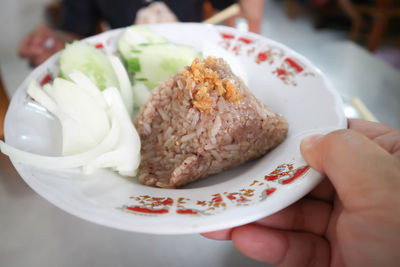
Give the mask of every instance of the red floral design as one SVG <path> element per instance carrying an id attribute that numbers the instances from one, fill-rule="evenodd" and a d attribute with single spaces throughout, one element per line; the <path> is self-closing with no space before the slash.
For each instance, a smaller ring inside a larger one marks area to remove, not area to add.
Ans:
<path id="1" fill-rule="evenodd" d="M 130 212 L 137 212 L 145 214 L 164 214 L 169 212 L 169 207 L 171 207 L 172 206 L 174 202 L 172 198 L 166 197 L 151 197 L 147 195 L 142 195 L 144 196 L 135 197 L 131 197 L 131 199 L 135 201 L 136 205 L 125 206 L 124 205 L 122 209 Z"/>
<path id="2" fill-rule="evenodd" d="M 276 189 L 274 186 L 273 188 L 269 188 L 265 190 L 266 195 L 270 195 L 276 191 Z"/>
<path id="3" fill-rule="evenodd" d="M 275 192 L 276 192 L 277 188 L 275 187 L 267 187 L 266 189 L 261 192 L 260 200 L 263 201 L 265 201 L 269 196 Z"/>
<path id="4" fill-rule="evenodd" d="M 304 166 L 294 169 L 293 164 L 284 164 L 280 165 L 273 171 L 269 174 L 263 178 L 267 181 L 274 181 L 278 180 L 278 182 L 285 185 L 290 183 L 301 176 L 309 170 L 310 168 L 308 165 Z"/>
<path id="5" fill-rule="evenodd" d="M 235 35 L 231 34 L 223 33 L 221 33 L 222 38 L 225 39 L 235 39 Z"/>
<path id="6" fill-rule="evenodd" d="M 147 195 L 136 197 L 130 197 L 135 202 L 134 205 L 124 206 L 121 210 L 138 214 L 157 215 L 168 214 L 171 206 L 176 205 L 176 214 L 185 215 L 206 216 L 218 213 L 226 209 L 228 205 L 244 206 L 260 202 L 265 200 L 271 195 L 279 190 L 280 186 L 271 186 L 271 183 L 277 183 L 283 186 L 291 183 L 295 180 L 304 175 L 311 167 L 307 165 L 295 168 L 292 163 L 286 163 L 278 166 L 270 173 L 264 177 L 264 181 L 254 180 L 246 187 L 233 192 L 218 193 L 211 195 L 208 200 L 192 200 L 189 198 L 180 197 L 175 201 L 169 197 L 152 197 Z"/>
<path id="7" fill-rule="evenodd" d="M 264 62 L 266 62 L 271 65 L 272 64 L 278 59 L 283 57 L 285 55 L 284 54 L 283 50 L 277 47 L 273 46 L 268 46 L 266 47 L 261 49 L 258 53 L 255 58 L 255 62 L 258 64 L 260 64 Z"/>
<path id="8" fill-rule="evenodd" d="M 124 208 L 129 211 L 139 212 L 153 214 L 162 214 L 167 213 L 170 211 L 167 209 L 156 209 L 146 208 L 138 206 L 134 206 L 132 207 L 128 206 Z"/>
<path id="9" fill-rule="evenodd" d="M 258 53 L 256 62 L 259 64 L 260 63 L 267 60 L 268 58 L 268 56 L 266 52 L 261 52 L 259 53 Z"/>
<path id="10" fill-rule="evenodd" d="M 255 47 L 251 44 L 253 44 L 257 42 L 257 40 L 247 37 L 240 36 L 242 37 L 238 37 L 237 40 L 231 50 L 235 55 L 239 55 L 242 54 L 243 50 L 247 49 L 247 55 L 250 56 L 255 51 Z M 249 47 L 250 45 L 250 49 Z"/>
<path id="11" fill-rule="evenodd" d="M 199 213 L 199 212 L 192 209 L 179 209 L 181 210 L 177 210 L 176 213 L 179 214 L 183 214 L 188 215 L 186 214 L 193 215 L 198 215 Z"/>
<path id="12" fill-rule="evenodd" d="M 254 189 L 241 189 L 237 192 L 229 193 L 225 192 L 224 194 L 227 198 L 233 202 L 235 202 L 238 204 L 243 204 L 251 201 L 255 191 Z"/>
<path id="13" fill-rule="evenodd" d="M 196 205 L 200 206 L 201 207 L 206 207 L 205 211 L 209 211 L 224 208 L 226 208 L 226 204 L 223 200 L 222 197 L 223 196 L 219 193 L 211 195 L 213 198 L 211 200 L 207 201 L 197 201 Z"/>
<path id="14" fill-rule="evenodd" d="M 104 45 L 102 43 L 98 43 L 94 45 L 96 49 L 100 49 L 104 48 Z"/>
<path id="15" fill-rule="evenodd" d="M 246 44 L 250 44 L 254 42 L 254 41 L 248 38 L 242 37 L 241 37 L 238 39 L 241 43 L 242 42 Z"/>
<path id="16" fill-rule="evenodd" d="M 284 50 L 278 46 L 269 44 L 262 44 L 259 51 L 254 44 L 260 41 L 247 37 L 241 36 L 237 37 L 233 34 L 229 33 L 221 32 L 222 41 L 218 44 L 227 50 L 231 50 L 236 56 L 243 55 L 243 51 L 249 57 L 254 57 L 254 61 L 258 64 L 267 63 L 271 65 L 275 63 L 279 59 L 283 58 L 285 55 Z M 305 72 L 305 66 L 300 60 L 290 57 L 286 57 L 282 62 L 272 73 L 276 75 L 283 82 L 288 85 L 297 86 L 296 78 L 298 75 L 305 76 L 314 76 L 315 74 L 311 72 Z"/>
<path id="17" fill-rule="evenodd" d="M 297 75 L 303 72 L 305 67 L 296 59 L 290 58 L 285 58 L 285 59 L 281 65 L 274 72 L 273 70 L 273 74 L 276 74 L 278 78 L 282 80 L 285 84 L 296 86 L 297 85 L 296 78 Z"/>
<path id="18" fill-rule="evenodd" d="M 293 174 L 292 176 L 287 179 L 281 181 L 282 184 L 288 184 L 292 182 L 296 179 L 303 175 L 306 172 L 310 169 L 310 166 L 302 166 L 304 167 L 297 168 Z"/>
<path id="19" fill-rule="evenodd" d="M 40 86 L 42 86 L 52 81 L 53 79 L 53 78 L 50 73 L 49 73 L 45 75 L 40 82 Z"/>
<path id="20" fill-rule="evenodd" d="M 236 38 L 237 37 L 233 34 L 223 32 L 219 33 L 221 34 L 222 40 L 219 44 L 222 47 L 227 50 L 229 50 L 232 44 Z"/>

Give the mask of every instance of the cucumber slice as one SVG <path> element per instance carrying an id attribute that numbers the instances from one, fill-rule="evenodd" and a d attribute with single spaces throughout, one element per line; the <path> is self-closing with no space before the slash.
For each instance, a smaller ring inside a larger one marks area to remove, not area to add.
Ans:
<path id="1" fill-rule="evenodd" d="M 140 50 L 136 49 L 137 46 L 146 44 L 159 43 L 168 43 L 167 39 L 151 30 L 145 26 L 138 26 L 134 25 L 127 28 L 118 41 L 118 49 L 121 56 L 124 60 L 128 59 L 135 56 L 135 54 L 140 53 Z"/>
<path id="2" fill-rule="evenodd" d="M 183 45 L 176 45 L 169 43 L 167 39 L 144 26 L 132 26 L 127 28 L 118 41 L 118 49 L 122 59 L 130 75 L 134 74 L 134 84 L 144 84 L 148 89 L 152 90 L 160 83 L 176 73 L 178 69 L 191 64 L 195 57 L 201 57 L 201 54 L 191 47 Z M 145 90 L 145 87 L 138 86 L 135 91 Z M 143 99 L 147 98 L 147 94 L 143 94 Z"/>
<path id="3" fill-rule="evenodd" d="M 164 81 L 169 77 L 175 74 L 181 68 L 191 64 L 196 57 L 201 57 L 201 54 L 192 47 L 184 45 L 177 45 L 169 43 L 162 44 L 151 44 L 144 46 L 138 46 L 139 53 L 127 60 L 128 71 L 133 71 L 129 66 L 137 66 L 135 69 L 135 80 L 146 85 L 151 90 L 158 86 L 160 82 Z"/>
<path id="4" fill-rule="evenodd" d="M 150 97 L 150 92 L 146 86 L 142 83 L 137 82 L 132 88 L 135 101 L 134 103 L 136 108 L 141 108 L 147 101 Z"/>
<path id="5" fill-rule="evenodd" d="M 134 46 L 141 44 L 148 43 L 168 43 L 168 40 L 164 37 L 157 33 L 153 31 L 149 28 L 145 26 L 135 25 L 127 28 L 123 35 L 123 37 L 124 41 L 128 43 L 129 45 Z"/>
<path id="6" fill-rule="evenodd" d="M 140 71 L 140 64 L 138 59 L 136 58 L 137 54 L 141 53 L 140 47 L 144 46 L 148 44 L 163 43 L 168 43 L 168 40 L 162 36 L 156 33 L 147 27 L 139 25 L 139 26 L 135 25 L 127 28 L 118 41 L 118 49 L 122 59 L 128 70 L 131 73 Z"/>
<path id="7" fill-rule="evenodd" d="M 118 80 L 114 71 L 109 61 L 104 52 L 95 48 L 91 45 L 83 42 L 74 42 L 74 43 L 67 45 L 65 49 L 62 51 L 60 59 L 60 76 L 68 80 L 71 73 L 79 71 L 83 73 L 101 90 L 110 87 L 115 87 L 119 88 Z"/>

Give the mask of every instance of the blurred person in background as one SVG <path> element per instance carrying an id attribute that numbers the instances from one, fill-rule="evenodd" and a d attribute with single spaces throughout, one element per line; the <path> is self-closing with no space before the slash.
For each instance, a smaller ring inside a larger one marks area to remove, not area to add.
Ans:
<path id="1" fill-rule="evenodd" d="M 182 22 L 201 22 L 204 18 L 204 9 L 205 3 L 217 10 L 221 10 L 236 2 L 233 0 L 214 0 L 210 1 L 200 0 L 188 0 L 184 1 L 168 0 L 161 1 L 141 0 L 117 0 L 113 1 L 101 0 L 63 0 L 60 2 L 56 2 L 58 20 L 52 28 L 44 24 L 38 26 L 28 34 L 21 39 L 17 53 L 23 58 L 27 58 L 32 66 L 37 66 L 59 50 L 63 49 L 66 43 L 93 35 L 102 31 L 100 22 L 106 22 L 112 28 L 118 28 L 136 24 L 171 22 L 181 21 Z M 241 7 L 241 16 L 247 19 L 249 26 L 249 30 L 258 33 L 260 32 L 260 27 L 263 15 L 263 10 L 264 0 L 238 0 Z M 230 20 L 230 27 L 234 23 Z"/>

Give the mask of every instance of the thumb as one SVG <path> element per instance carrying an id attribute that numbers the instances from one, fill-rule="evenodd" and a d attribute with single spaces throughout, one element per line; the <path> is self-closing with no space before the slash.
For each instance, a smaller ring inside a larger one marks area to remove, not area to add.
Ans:
<path id="1" fill-rule="evenodd" d="M 301 152 L 304 158 L 311 167 L 328 176 L 336 190 L 339 197 L 343 203 L 344 207 L 351 208 L 362 208 L 358 205 L 367 205 L 374 201 L 388 199 L 390 193 L 398 194 L 400 187 L 400 161 L 372 141 L 366 137 L 352 130 L 339 130 L 324 136 L 320 135 L 307 137 L 301 142 Z"/>

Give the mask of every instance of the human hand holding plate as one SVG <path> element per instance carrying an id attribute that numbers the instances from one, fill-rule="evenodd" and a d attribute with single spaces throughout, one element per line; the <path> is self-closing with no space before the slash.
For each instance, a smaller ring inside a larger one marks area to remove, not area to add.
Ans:
<path id="1" fill-rule="evenodd" d="M 319 135 L 306 138 L 301 145 L 303 156 L 312 167 L 326 174 L 329 179 L 325 180 L 305 198 L 283 210 L 249 225 L 226 230 L 203 234 L 209 238 L 220 240 L 230 239 L 241 252 L 254 259 L 280 266 L 305 266 L 312 262 L 317 266 L 394 266 L 399 262 L 398 249 L 400 245 L 399 211 L 400 198 L 398 193 L 400 189 L 400 131 L 384 125 L 358 120 L 349 120 L 349 130 L 336 131 L 325 136 Z"/>

